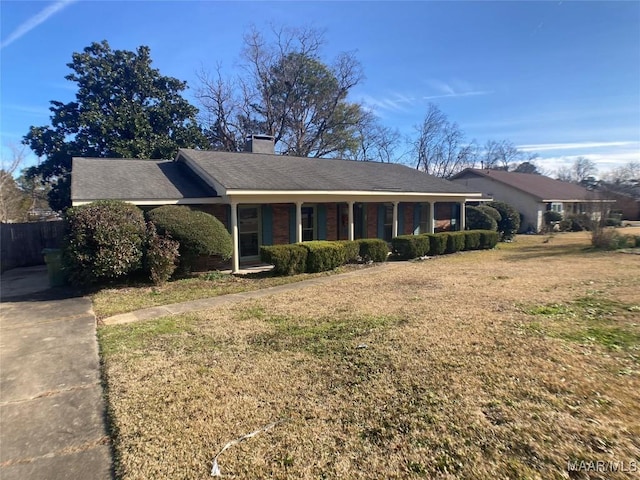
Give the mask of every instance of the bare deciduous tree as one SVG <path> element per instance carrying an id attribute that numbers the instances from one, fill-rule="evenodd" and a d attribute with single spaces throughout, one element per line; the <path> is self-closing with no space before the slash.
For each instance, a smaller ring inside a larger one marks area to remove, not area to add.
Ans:
<path id="1" fill-rule="evenodd" d="M 274 42 L 269 42 L 254 27 L 244 38 L 242 74 L 233 79 L 223 79 L 219 69 L 214 77 L 203 72 L 199 74 L 200 85 L 197 95 L 207 116 L 208 134 L 214 148 L 230 151 L 241 150 L 246 137 L 253 133 L 262 133 L 274 136 L 277 151 L 289 155 L 318 157 L 334 155 L 357 148 L 357 132 L 366 121 L 366 111 L 358 104 L 347 101 L 348 92 L 364 79 L 361 66 L 352 53 L 342 53 L 330 66 L 320 61 L 320 52 L 323 42 L 323 32 L 310 28 L 273 30 Z"/>
<path id="2" fill-rule="evenodd" d="M 556 174 L 556 178 L 562 181 L 579 184 L 592 183 L 597 172 L 597 168 L 594 162 L 585 157 L 581 156 L 575 159 L 571 166 L 567 167 L 567 166 L 559 168 Z"/>
<path id="3" fill-rule="evenodd" d="M 416 157 L 416 168 L 439 177 L 448 178 L 464 169 L 475 165 L 478 149 L 474 142 L 466 144 L 464 134 L 457 124 L 449 122 L 447 116 L 434 104 L 430 104 L 422 124 L 417 127 L 418 136 L 413 145 L 413 150 Z"/>
<path id="4" fill-rule="evenodd" d="M 25 195 L 18 186 L 14 178 L 15 173 L 23 162 L 25 158 L 25 146 L 18 147 L 10 145 L 11 155 L 7 160 L 3 154 L 0 170 L 0 222 L 23 221 L 25 212 L 22 207 L 25 200 Z"/>

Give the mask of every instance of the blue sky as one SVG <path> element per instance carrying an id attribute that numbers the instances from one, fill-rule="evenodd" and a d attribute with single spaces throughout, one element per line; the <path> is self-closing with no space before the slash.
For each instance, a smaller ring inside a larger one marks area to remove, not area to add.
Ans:
<path id="1" fill-rule="evenodd" d="M 287 26 L 311 26 L 326 30 L 325 58 L 329 60 L 341 51 L 354 51 L 364 70 L 367 79 L 352 92 L 352 100 L 366 102 L 381 118 L 383 123 L 410 136 L 426 114 L 428 103 L 433 102 L 464 130 L 469 140 L 508 139 L 524 150 L 540 153 L 538 164 L 550 173 L 581 155 L 596 161 L 600 174 L 629 161 L 640 161 L 640 2 L 543 1 L 539 2 L 353 2 L 71 1 L 37 2 L 1 0 L 0 144 L 3 157 L 28 132 L 29 126 L 49 124 L 49 100 L 69 101 L 74 98 L 75 84 L 64 79 L 72 55 L 95 41 L 108 40 L 113 49 L 135 50 L 139 45 L 149 45 L 154 66 L 163 73 L 187 81 L 192 88 L 197 86 L 196 72 L 202 67 L 213 70 L 218 62 L 229 75 L 237 70 L 243 35 L 252 24 L 264 31 L 272 24 Z M 184 95 L 197 105 L 191 89 Z M 31 154 L 28 164 L 37 161 Z"/>

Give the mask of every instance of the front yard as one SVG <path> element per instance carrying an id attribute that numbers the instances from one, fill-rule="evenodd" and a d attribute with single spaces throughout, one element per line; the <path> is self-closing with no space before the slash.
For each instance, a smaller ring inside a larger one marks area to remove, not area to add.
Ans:
<path id="1" fill-rule="evenodd" d="M 640 456 L 640 255 L 589 250 L 588 234 L 578 233 L 551 237 L 525 236 L 491 251 L 468 252 L 371 271 L 369 275 L 336 279 L 329 285 L 312 287 L 203 312 L 126 325 L 100 327 L 99 331 L 118 479 L 172 478 L 197 479 L 208 478 L 213 457 L 229 441 L 276 421 L 276 426 L 224 452 L 218 460 L 223 475 L 238 478 L 338 478 L 361 479 L 400 478 L 637 478 Z"/>

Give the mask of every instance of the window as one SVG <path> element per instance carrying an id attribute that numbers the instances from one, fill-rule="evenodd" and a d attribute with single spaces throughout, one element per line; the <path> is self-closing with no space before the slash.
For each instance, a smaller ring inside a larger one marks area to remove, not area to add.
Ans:
<path id="1" fill-rule="evenodd" d="M 550 208 L 550 210 L 555 212 L 562 213 L 563 211 L 563 204 L 561 203 L 551 203 Z"/>
<path id="2" fill-rule="evenodd" d="M 310 241 L 316 239 L 316 234 L 315 221 L 316 223 L 315 207 L 313 206 L 301 207 L 302 219 L 302 241 Z"/>
<path id="3" fill-rule="evenodd" d="M 239 232 L 240 257 L 246 258 L 249 257 L 256 257 L 259 255 L 260 235 L 260 229 L 259 206 L 238 206 Z"/>

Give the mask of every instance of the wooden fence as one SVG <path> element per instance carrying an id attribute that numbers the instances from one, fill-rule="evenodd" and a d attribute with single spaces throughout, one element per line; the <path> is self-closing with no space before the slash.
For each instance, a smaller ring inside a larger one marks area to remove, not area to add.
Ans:
<path id="1" fill-rule="evenodd" d="M 0 272 L 14 268 L 45 264 L 42 252 L 43 248 L 60 248 L 64 232 L 64 221 L 56 221 L 25 223 L 0 224 Z"/>

